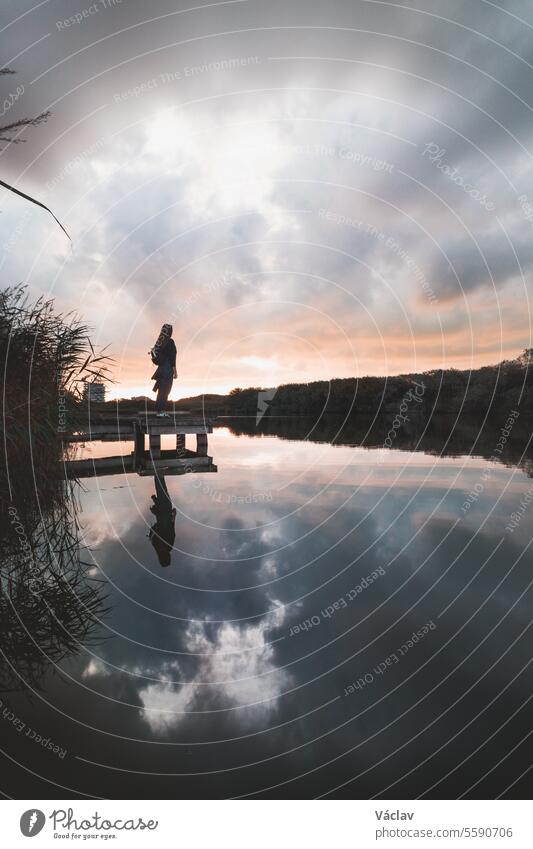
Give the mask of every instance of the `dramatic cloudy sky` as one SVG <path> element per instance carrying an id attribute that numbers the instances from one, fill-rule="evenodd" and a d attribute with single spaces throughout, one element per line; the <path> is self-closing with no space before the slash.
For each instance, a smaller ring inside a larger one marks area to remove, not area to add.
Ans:
<path id="1" fill-rule="evenodd" d="M 530 152 L 533 51 L 531 2 L 415 0 L 405 4 L 375 0 L 335 0 L 327 4 L 298 0 L 234 0 L 196 5 L 160 0 L 147 4 L 138 0 L 45 0 L 32 6 L 27 0 L 2 0 L 2 62 L 18 72 L 2 78 L 2 123 L 52 109 L 50 122 L 23 135 L 27 142 L 2 150 L 2 176 L 47 202 L 72 234 L 72 246 L 47 214 L 4 192 L 1 199 L 2 283 L 27 282 L 33 294 L 52 293 L 64 309 L 77 309 L 94 328 L 96 342 L 110 345 L 116 361 L 116 395 L 149 392 L 150 365 L 147 354 L 162 321 L 172 321 L 180 354 L 179 378 L 173 396 L 298 380 L 400 372 L 444 366 L 468 367 L 512 357 L 530 343 L 528 295 L 533 257 L 533 184 Z"/>

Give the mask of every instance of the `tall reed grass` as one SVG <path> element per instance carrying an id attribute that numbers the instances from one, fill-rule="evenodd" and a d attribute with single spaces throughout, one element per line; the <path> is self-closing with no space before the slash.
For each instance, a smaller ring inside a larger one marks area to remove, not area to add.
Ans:
<path id="1" fill-rule="evenodd" d="M 75 428 L 83 423 L 87 413 L 82 397 L 83 380 L 107 380 L 110 361 L 104 352 L 95 352 L 89 336 L 89 329 L 76 315 L 57 313 L 52 300 L 41 298 L 32 304 L 24 287 L 18 286 L 0 291 L 0 352 L 2 399 L 0 462 L 0 650 L 4 658 L 0 668 L 0 690 L 39 686 L 43 676 L 67 656 L 79 651 L 92 641 L 107 607 L 102 585 L 92 573 L 91 564 L 81 546 L 76 482 L 65 480 L 61 460 L 66 452 L 61 439 L 64 428 Z"/>

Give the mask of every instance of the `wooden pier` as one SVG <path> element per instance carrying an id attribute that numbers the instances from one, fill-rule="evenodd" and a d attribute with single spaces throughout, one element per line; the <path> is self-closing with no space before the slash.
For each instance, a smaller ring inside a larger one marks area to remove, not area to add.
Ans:
<path id="1" fill-rule="evenodd" d="M 157 472 L 167 474 L 181 474 L 203 472 L 216 472 L 217 468 L 208 454 L 208 434 L 212 433 L 213 421 L 204 417 L 181 414 L 173 414 L 168 417 L 158 417 L 154 413 L 142 411 L 133 416 L 100 418 L 91 422 L 85 430 L 62 435 L 64 442 L 76 442 L 83 443 L 96 441 L 109 442 L 130 441 L 134 444 L 132 454 L 98 458 L 89 458 L 64 462 L 67 474 L 73 477 L 87 477 L 135 472 L 141 475 L 149 475 Z M 175 449 L 161 450 L 161 438 L 165 435 L 176 436 Z M 187 450 L 186 435 L 193 435 L 196 439 L 196 451 Z"/>

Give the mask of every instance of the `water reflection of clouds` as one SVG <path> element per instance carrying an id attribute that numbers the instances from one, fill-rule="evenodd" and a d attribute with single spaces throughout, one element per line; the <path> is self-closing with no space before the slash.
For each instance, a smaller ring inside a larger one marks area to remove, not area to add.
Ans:
<path id="1" fill-rule="evenodd" d="M 421 541 L 412 534 L 422 529 L 428 517 L 439 505 L 452 477 L 444 463 L 438 479 L 414 494 L 412 487 L 422 481 L 415 475 L 409 474 L 404 486 L 398 485 L 392 493 L 384 498 L 374 492 L 374 481 L 350 501 L 349 508 L 331 515 L 339 502 L 345 500 L 347 489 L 338 484 L 336 490 L 330 490 L 307 511 L 296 511 L 289 521 L 282 521 L 267 532 L 260 527 L 243 537 L 241 532 L 248 524 L 239 526 L 232 509 L 212 502 L 197 490 L 187 508 L 213 522 L 227 525 L 218 531 L 206 529 L 198 539 L 198 530 L 188 528 L 186 520 L 179 528 L 177 542 L 183 553 L 175 558 L 176 574 L 162 582 L 148 563 L 150 552 L 145 549 L 143 561 L 147 571 L 121 567 L 117 549 L 120 544 L 126 558 L 131 550 L 134 558 L 139 556 L 139 522 L 118 542 L 108 541 L 113 549 L 102 559 L 110 564 L 109 576 L 134 600 L 167 616 L 179 616 L 182 620 L 207 618 L 222 621 L 230 617 L 245 620 L 250 617 L 267 616 L 271 606 L 269 596 L 274 590 L 284 604 L 295 604 L 303 591 L 309 594 L 327 578 L 345 571 L 358 556 L 364 565 L 375 552 L 389 559 L 407 546 L 409 556 L 416 560 L 415 546 L 421 546 Z M 310 496 L 312 490 L 300 482 L 297 499 L 284 498 L 284 507 L 297 507 L 303 489 Z M 450 521 L 464 490 L 458 488 L 446 497 L 456 502 L 448 505 Z M 319 539 L 313 534 L 314 524 L 325 519 Z M 261 513 L 265 505 L 248 505 L 250 513 Z M 183 591 L 178 595 L 168 587 L 168 579 Z M 182 482 L 178 478 L 171 482 L 172 495 Z M 185 632 L 183 640 L 190 652 L 191 635 Z M 356 520 L 362 520 L 355 539 L 352 530 Z M 187 538 L 194 543 L 188 551 L 182 547 Z M 372 517 L 372 508 L 380 498 L 379 511 Z M 200 565 L 196 559 L 197 555 L 207 559 Z M 314 479 L 314 490 L 323 482 Z M 292 540 L 300 540 L 295 551 Z M 234 593 L 243 594 L 236 602 Z M 413 504 L 404 510 L 410 498 Z M 308 561 L 313 561 L 312 568 L 307 568 Z M 332 547 L 328 556 L 322 553 Z"/>
<path id="2" fill-rule="evenodd" d="M 423 771 L 402 784 L 400 777 L 464 727 L 516 675 L 528 657 L 528 646 L 519 639 L 504 663 L 497 660 L 529 620 L 528 596 L 518 600 L 530 581 L 531 558 L 517 559 L 527 535 L 527 520 L 497 548 L 507 516 L 530 482 L 522 473 L 498 466 L 467 516 L 460 514 L 464 496 L 487 463 L 400 453 L 398 465 L 374 466 L 372 453 L 327 447 L 328 462 L 298 469 L 299 478 L 269 503 L 250 503 L 239 509 L 187 484 L 184 477 L 167 478 L 171 499 L 179 509 L 171 568 L 161 571 L 147 537 L 152 479 L 130 477 L 132 488 L 114 489 L 114 478 L 88 482 L 83 501 L 85 530 L 101 540 L 92 556 L 110 585 L 108 641 L 66 662 L 63 669 L 77 684 L 59 679 L 49 685 L 54 706 L 90 726 L 83 739 L 69 743 L 83 759 L 127 770 L 128 794 L 142 794 L 144 786 L 136 771 L 172 775 L 166 788 L 151 774 L 154 795 L 186 796 L 210 793 L 221 796 L 247 794 L 288 779 L 294 795 L 318 793 L 361 774 L 348 792 L 369 796 L 398 778 L 403 795 L 420 792 L 454 764 L 454 753 L 446 745 L 431 765 L 431 776 Z M 292 443 L 269 439 L 272 464 L 259 468 L 230 459 L 246 456 L 254 440 L 224 435 L 226 465 L 220 464 L 216 433 L 211 447 L 224 474 L 209 476 L 223 492 L 291 481 L 294 469 L 283 466 Z M 438 624 L 434 632 L 367 690 L 343 699 L 344 687 L 382 662 L 430 618 Z M 527 688 L 518 684 L 484 716 L 485 727 L 493 731 L 517 707 Z M 321 613 L 379 568 L 381 576 L 331 616 Z M 113 796 L 113 770 L 98 767 L 98 787 Z M 320 625 L 291 636 L 291 627 L 315 616 Z M 471 736 L 461 744 L 466 752 L 483 738 L 474 722 Z M 302 448 L 308 459 L 324 448 L 308 443 Z M 410 737 L 432 722 L 432 729 L 410 746 Z M 450 706 L 474 685 L 473 693 L 454 710 Z M 376 763 L 405 743 L 403 750 L 378 767 Z M 208 772 L 207 776 L 180 778 L 179 772 Z M 496 751 L 505 754 L 504 738 L 495 740 Z M 50 734 L 62 738 L 50 717 Z M 192 759 L 185 766 L 177 751 Z M 342 470 L 347 455 L 355 461 Z M 263 765 L 238 769 L 256 761 Z M 444 785 L 452 796 L 457 787 Z"/>
<path id="3" fill-rule="evenodd" d="M 285 670 L 279 669 L 274 661 L 274 650 L 266 637 L 273 627 L 282 627 L 284 620 L 284 612 L 281 608 L 255 625 L 249 624 L 242 628 L 226 622 L 217 631 L 215 640 L 211 640 L 200 622 L 191 623 L 185 630 L 185 644 L 189 653 L 202 656 L 194 679 L 178 686 L 163 677 L 161 683 L 149 685 L 138 692 L 143 705 L 143 717 L 153 732 L 167 731 L 184 719 L 186 714 L 203 709 L 206 684 L 210 687 L 209 704 L 213 703 L 213 694 L 220 710 L 244 707 L 237 721 L 246 729 L 258 722 L 268 721 L 270 714 L 277 712 L 277 696 L 290 685 L 291 677 Z M 174 679 L 179 681 L 181 670 L 179 664 L 170 662 L 169 668 L 174 674 Z"/>

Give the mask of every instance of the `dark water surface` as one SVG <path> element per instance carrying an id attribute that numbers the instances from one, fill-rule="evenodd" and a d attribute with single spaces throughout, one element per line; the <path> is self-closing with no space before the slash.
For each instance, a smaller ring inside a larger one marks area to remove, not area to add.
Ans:
<path id="1" fill-rule="evenodd" d="M 108 595 L 97 641 L 47 666 L 39 685 L 2 694 L 2 764 L 12 796 L 28 798 L 79 796 L 135 798 L 259 796 L 436 797 L 530 797 L 532 658 L 531 612 L 533 572 L 529 499 L 512 529 L 506 528 L 533 484 L 523 469 L 473 457 L 438 457 L 419 452 L 371 449 L 266 436 L 237 435 L 222 427 L 210 437 L 209 449 L 219 473 L 165 477 L 170 503 L 151 477 L 120 475 L 83 481 L 81 524 L 93 576 L 104 580 Z M 159 565 L 166 553 L 148 535 L 156 521 L 166 536 L 171 565 Z M 469 491 L 476 492 L 467 510 L 463 507 Z"/>

